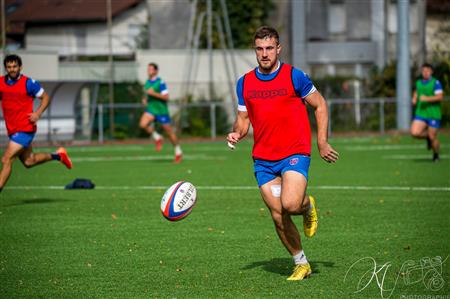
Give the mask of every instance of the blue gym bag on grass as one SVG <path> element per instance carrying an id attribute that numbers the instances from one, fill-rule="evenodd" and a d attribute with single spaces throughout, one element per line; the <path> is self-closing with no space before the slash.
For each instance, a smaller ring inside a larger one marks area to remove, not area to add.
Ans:
<path id="1" fill-rule="evenodd" d="M 91 180 L 87 179 L 77 178 L 71 183 L 65 186 L 65 189 L 69 190 L 72 189 L 94 189 L 95 187 L 95 185 Z"/>

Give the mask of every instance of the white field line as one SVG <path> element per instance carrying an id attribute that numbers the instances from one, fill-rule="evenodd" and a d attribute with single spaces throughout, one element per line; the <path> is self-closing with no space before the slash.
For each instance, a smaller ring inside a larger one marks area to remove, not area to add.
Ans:
<path id="1" fill-rule="evenodd" d="M 134 152 L 143 151 L 151 153 L 155 151 L 153 143 L 148 145 L 116 145 L 94 146 L 84 146 L 76 147 L 74 146 L 66 148 L 69 154 L 72 153 L 100 153 L 107 152 L 105 153 L 114 152 Z M 201 144 L 197 146 L 194 144 L 188 144 L 182 147 L 183 149 L 187 148 L 191 152 L 195 151 L 196 152 L 229 151 L 226 143 L 224 140 L 223 146 L 219 147 L 209 146 Z M 36 150 L 39 151 L 52 151 L 56 148 L 41 147 Z M 167 147 L 172 151 L 172 145 L 168 144 Z"/>
<path id="2" fill-rule="evenodd" d="M 122 156 L 100 157 L 77 157 L 71 158 L 72 162 L 100 162 L 121 161 L 145 161 L 168 160 L 173 160 L 175 155 L 164 155 L 150 156 L 145 156 Z M 227 158 L 223 156 L 194 155 L 183 155 L 183 160 L 224 160 Z"/>
<path id="3" fill-rule="evenodd" d="M 155 151 L 154 146 L 150 145 L 105 145 L 103 146 L 72 146 L 66 147 L 68 153 L 87 153 L 106 152 L 129 151 L 142 151 L 146 150 L 151 151 Z M 50 151 L 55 150 L 55 147 L 40 147 L 34 150 L 38 151 Z"/>
<path id="4" fill-rule="evenodd" d="M 423 191 L 450 192 L 450 187 L 441 186 L 437 187 L 411 186 L 309 186 L 308 189 L 321 190 L 333 190 L 337 191 L 341 190 L 350 191 Z M 96 186 L 95 189 L 102 190 L 165 190 L 170 186 Z M 257 186 L 195 186 L 199 190 L 223 190 L 227 191 L 246 190 L 258 190 Z M 24 190 L 63 190 L 65 186 L 6 186 L 7 189 Z"/>
<path id="5" fill-rule="evenodd" d="M 343 142 L 343 140 L 337 139 L 335 143 L 337 145 L 342 144 L 342 149 L 350 151 L 378 151 L 401 150 L 416 150 L 426 149 L 425 143 L 423 144 L 371 144 L 367 142 L 357 145 L 348 145 L 352 142 Z M 147 151 L 151 152 L 154 151 L 154 147 L 151 143 L 147 145 L 116 145 L 94 146 L 90 146 L 68 147 L 67 149 L 69 153 L 93 153 L 112 152 L 127 151 L 131 152 L 136 151 Z M 191 150 L 191 151 L 204 152 L 227 151 L 228 149 L 224 140 L 223 147 L 219 147 L 201 144 L 197 146 L 194 144 L 189 144 L 185 146 Z M 54 150 L 54 148 L 43 147 L 38 150 L 50 151 Z M 441 148 L 450 148 L 450 144 L 441 144 Z M 166 146 L 171 147 L 171 144 Z M 333 141 L 330 143 L 334 144 Z"/>
<path id="6" fill-rule="evenodd" d="M 419 149 L 426 150 L 426 146 L 425 143 L 423 144 L 415 144 L 401 145 L 403 144 L 395 145 L 361 145 L 349 146 L 345 146 L 344 149 L 350 151 L 380 151 L 401 150 L 414 150 Z M 450 144 L 441 144 L 441 148 L 449 148 Z"/>
<path id="7" fill-rule="evenodd" d="M 80 153 L 95 153 L 110 152 L 143 151 L 151 153 L 155 152 L 154 145 L 149 146 L 110 146 L 90 148 L 91 147 L 77 148 L 69 148 L 67 149 L 69 153 L 73 152 Z M 196 146 L 187 145 L 182 147 L 182 149 L 186 149 L 186 151 L 193 152 L 209 152 L 226 151 L 230 151 L 225 142 L 222 147 L 206 146 L 202 145 Z M 172 146 L 168 145 L 168 146 L 172 152 Z"/>
<path id="8" fill-rule="evenodd" d="M 429 159 L 431 163 L 431 153 L 427 155 L 423 154 L 411 155 L 390 155 L 382 156 L 383 159 L 403 160 L 422 159 Z M 450 155 L 449 155 L 443 154 L 445 155 L 440 155 L 440 158 L 450 158 Z"/>

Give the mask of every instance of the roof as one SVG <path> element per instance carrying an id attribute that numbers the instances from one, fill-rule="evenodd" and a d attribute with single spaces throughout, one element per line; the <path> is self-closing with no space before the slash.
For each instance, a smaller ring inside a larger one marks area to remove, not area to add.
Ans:
<path id="1" fill-rule="evenodd" d="M 107 0 L 6 0 L 6 6 L 7 20 L 9 24 L 7 29 L 8 33 L 23 33 L 26 26 L 25 24 L 35 23 L 57 23 L 80 22 L 104 22 L 107 20 L 106 9 Z M 144 1 L 142 0 L 111 0 L 112 18 L 135 6 Z"/>
<path id="2" fill-rule="evenodd" d="M 428 0 L 426 1 L 427 11 L 429 13 L 449 13 L 450 11 L 450 0 Z"/>

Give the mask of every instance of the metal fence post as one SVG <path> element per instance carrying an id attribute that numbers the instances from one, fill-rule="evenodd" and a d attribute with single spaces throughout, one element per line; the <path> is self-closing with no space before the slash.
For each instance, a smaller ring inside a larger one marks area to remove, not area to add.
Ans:
<path id="1" fill-rule="evenodd" d="M 216 103 L 211 103 L 210 109 L 210 113 L 211 129 L 211 138 L 214 139 L 216 138 Z"/>
<path id="2" fill-rule="evenodd" d="M 99 143 L 103 143 L 104 139 L 103 132 L 103 104 L 98 104 L 98 139 Z"/>
<path id="3" fill-rule="evenodd" d="M 384 99 L 380 99 L 379 102 L 379 108 L 380 120 L 379 118 L 380 126 L 380 133 L 383 134 L 385 133 L 385 122 L 384 107 L 385 101 Z"/>

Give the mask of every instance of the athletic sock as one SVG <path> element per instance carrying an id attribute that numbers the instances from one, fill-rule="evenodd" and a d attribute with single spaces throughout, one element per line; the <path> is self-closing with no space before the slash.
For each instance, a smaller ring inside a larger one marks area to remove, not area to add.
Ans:
<path id="1" fill-rule="evenodd" d="M 303 250 L 301 250 L 298 254 L 294 255 L 293 258 L 295 265 L 303 264 L 307 264 L 308 262 L 305 255 Z"/>
<path id="2" fill-rule="evenodd" d="M 432 147 L 432 143 L 430 138 L 428 137 L 426 138 L 427 144 L 427 148 L 429 151 Z"/>
<path id="3" fill-rule="evenodd" d="M 161 135 L 155 131 L 153 131 L 151 137 L 152 135 L 152 138 L 156 141 L 160 140 L 161 139 Z"/>
<path id="4" fill-rule="evenodd" d="M 439 158 L 439 153 L 433 153 L 433 161 L 437 161 L 441 158 Z"/>
<path id="5" fill-rule="evenodd" d="M 175 155 L 179 156 L 177 155 L 182 155 L 182 151 L 180 145 L 177 145 L 174 147 L 175 151 Z"/>
<path id="6" fill-rule="evenodd" d="M 61 159 L 59 154 L 55 153 L 51 153 L 51 156 L 52 160 L 56 160 L 60 161 L 60 159 Z"/>

